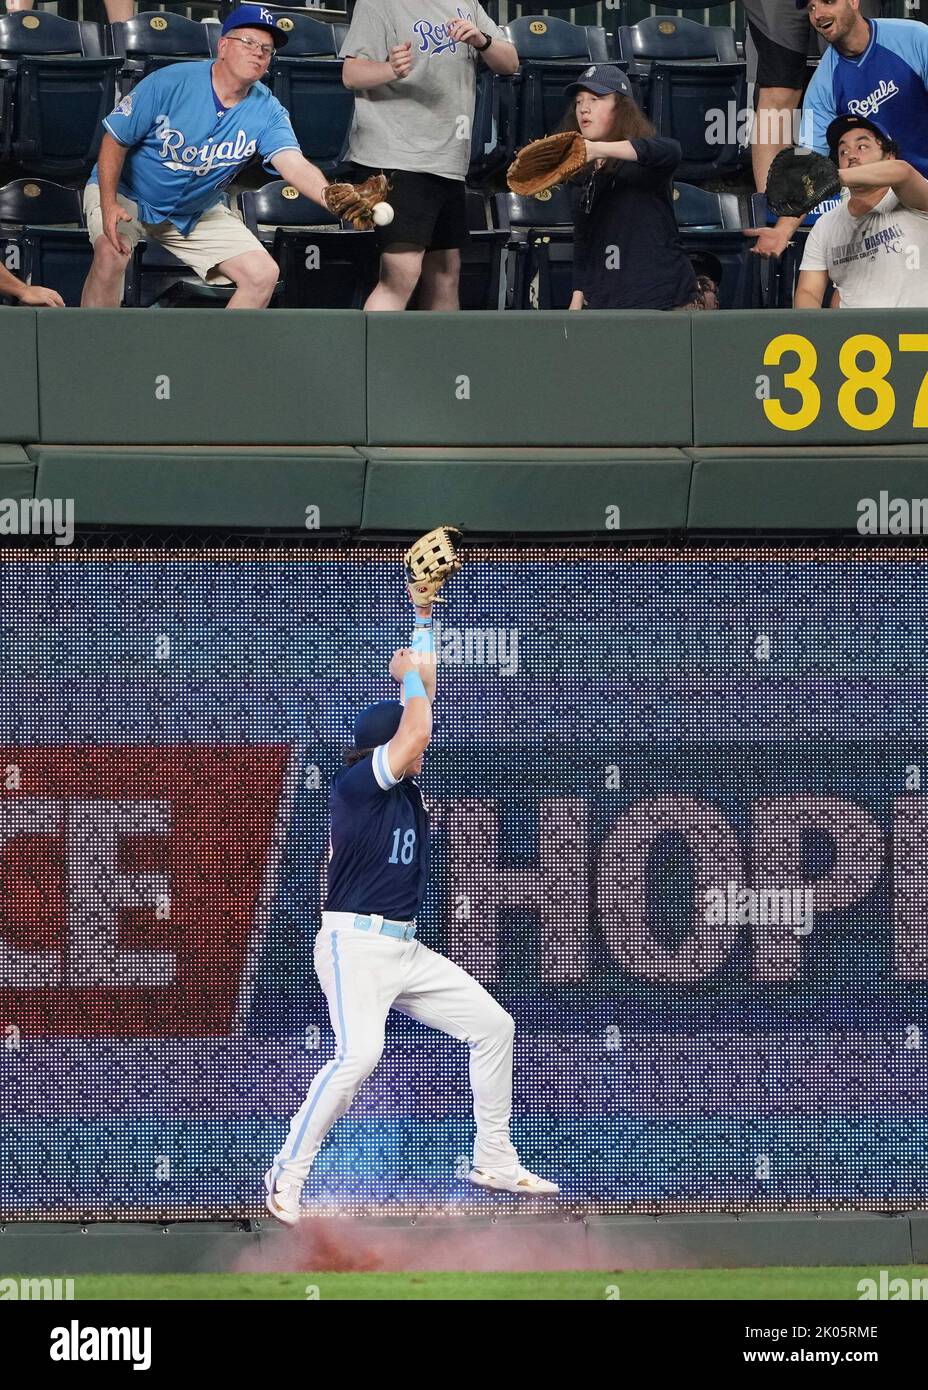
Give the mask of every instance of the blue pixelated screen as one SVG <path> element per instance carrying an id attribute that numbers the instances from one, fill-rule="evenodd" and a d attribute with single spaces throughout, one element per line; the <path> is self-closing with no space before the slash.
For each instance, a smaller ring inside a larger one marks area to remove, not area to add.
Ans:
<path id="1" fill-rule="evenodd" d="M 471 548 L 438 616 L 435 732 L 419 782 L 432 818 L 432 865 L 419 936 L 475 976 L 516 1019 L 512 1135 L 523 1163 L 561 1185 L 561 1197 L 536 1203 L 600 1212 L 688 1212 L 914 1208 L 928 1205 L 928 565 L 917 551 L 537 548 Z M 328 790 L 358 708 L 396 693 L 387 671 L 390 654 L 411 639 L 399 544 L 360 548 L 10 552 L 0 557 L 2 682 L 0 701 L 0 1219 L 247 1217 L 263 1213 L 262 1177 L 335 1039 L 312 963 L 328 858 Z M 391 1014 L 383 1058 L 316 1158 L 303 1197 L 310 1211 L 397 1214 L 479 1210 L 510 1200 L 467 1184 L 474 1133 L 465 1044 Z"/>

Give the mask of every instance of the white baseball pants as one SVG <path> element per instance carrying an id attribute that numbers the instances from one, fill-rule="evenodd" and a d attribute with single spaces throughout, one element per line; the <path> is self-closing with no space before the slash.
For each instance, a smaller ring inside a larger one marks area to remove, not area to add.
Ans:
<path id="1" fill-rule="evenodd" d="M 377 1066 L 384 1048 L 386 1015 L 392 1008 L 467 1043 L 470 1050 L 469 1067 L 476 1124 L 474 1166 L 506 1174 L 518 1168 L 518 1157 L 510 1139 L 514 1021 L 489 993 L 459 966 L 414 939 L 408 942 L 346 926 L 327 926 L 325 913 L 314 947 L 314 966 L 326 997 L 337 1044 L 336 1056 L 315 1076 L 273 1166 L 274 1179 L 289 1178 L 304 1182 L 330 1128 L 347 1112 L 358 1089 Z"/>

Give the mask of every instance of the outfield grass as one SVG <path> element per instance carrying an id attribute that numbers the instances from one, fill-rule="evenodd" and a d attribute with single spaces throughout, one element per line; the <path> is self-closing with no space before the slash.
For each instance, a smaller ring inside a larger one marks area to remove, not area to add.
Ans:
<path id="1" fill-rule="evenodd" d="M 549 1272 L 541 1273 L 465 1273 L 459 1272 L 397 1273 L 315 1273 L 132 1275 L 75 1275 L 75 1297 L 79 1300 L 331 1300 L 604 1300 L 618 1296 L 622 1300 L 849 1300 L 859 1299 L 858 1280 L 879 1277 L 879 1271 L 870 1266 L 694 1270 Z M 928 1266 L 889 1267 L 888 1278 L 928 1279 Z"/>

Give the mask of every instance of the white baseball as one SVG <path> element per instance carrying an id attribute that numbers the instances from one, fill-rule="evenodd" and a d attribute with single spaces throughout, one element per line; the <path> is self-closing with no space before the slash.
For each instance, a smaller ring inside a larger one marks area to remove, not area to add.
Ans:
<path id="1" fill-rule="evenodd" d="M 380 227 L 390 225 L 394 219 L 394 210 L 390 204 L 382 201 L 373 206 L 372 213 L 372 217 L 374 224 Z"/>

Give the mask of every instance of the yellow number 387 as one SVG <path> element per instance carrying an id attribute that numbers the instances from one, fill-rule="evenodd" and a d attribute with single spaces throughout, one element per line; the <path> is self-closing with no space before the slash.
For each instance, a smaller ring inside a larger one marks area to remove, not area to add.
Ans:
<path id="1" fill-rule="evenodd" d="M 841 419 L 853 429 L 872 432 L 886 426 L 894 415 L 896 403 L 895 392 L 887 377 L 892 365 L 892 350 L 884 340 L 872 334 L 856 334 L 842 342 L 839 354 L 839 367 L 844 379 L 838 391 L 837 408 Z M 808 428 L 818 417 L 821 407 L 821 392 L 814 379 L 819 357 L 814 344 L 801 334 L 787 333 L 773 338 L 766 346 L 763 361 L 765 366 L 779 365 L 787 354 L 795 354 L 798 360 L 795 369 L 784 373 L 783 382 L 785 388 L 798 394 L 798 405 L 789 410 L 780 398 L 763 399 L 763 408 L 767 419 L 778 429 L 793 432 Z M 912 423 L 914 428 L 928 428 L 928 375 L 927 371 L 916 398 Z M 928 334 L 900 333 L 898 339 L 898 352 L 928 352 Z M 862 368 L 859 360 L 865 353 L 872 358 L 872 366 Z M 860 398 L 865 391 L 871 394 L 862 403 L 871 408 L 863 410 Z"/>

